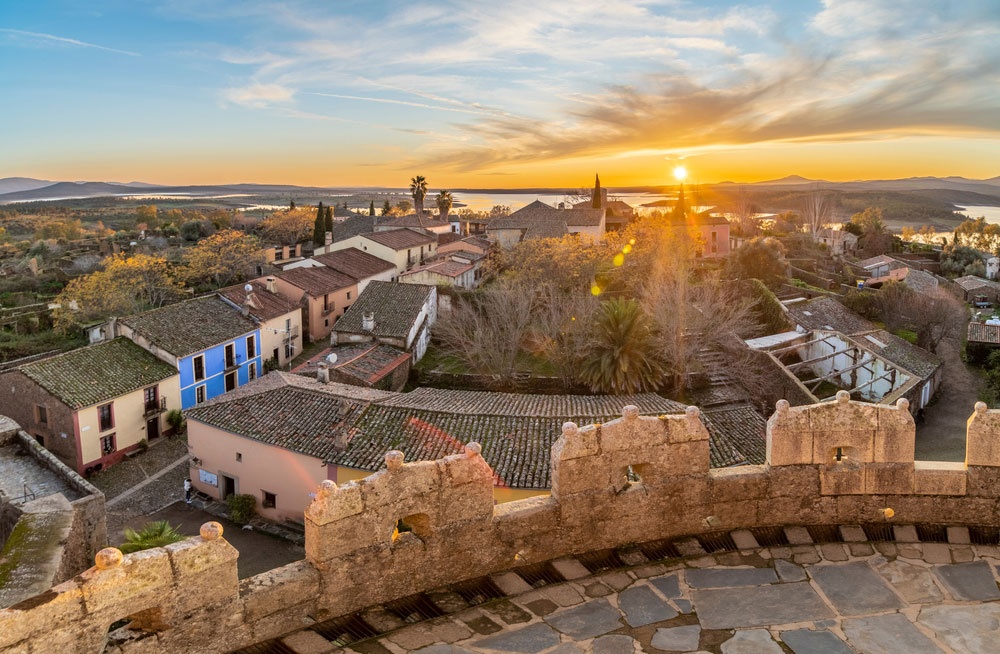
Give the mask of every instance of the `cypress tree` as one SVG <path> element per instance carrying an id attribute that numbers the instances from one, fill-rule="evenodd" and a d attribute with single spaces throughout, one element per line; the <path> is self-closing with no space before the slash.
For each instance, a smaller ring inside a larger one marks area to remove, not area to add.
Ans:
<path id="1" fill-rule="evenodd" d="M 386 215 L 390 212 L 392 208 L 390 203 L 388 199 L 384 202 L 382 209 L 381 215 L 385 216 Z"/>
<path id="2" fill-rule="evenodd" d="M 316 220 L 315 219 L 313 239 L 314 245 L 319 246 L 325 245 L 325 210 L 322 202 L 320 202 L 318 206 Z"/>
<path id="3" fill-rule="evenodd" d="M 595 185 L 592 198 L 592 208 L 599 209 L 602 205 L 602 195 L 599 177 L 596 173 L 595 176 Z"/>
<path id="4" fill-rule="evenodd" d="M 334 225 L 333 216 L 334 212 L 332 206 L 328 206 L 326 209 L 325 220 L 325 230 L 329 232 L 333 232 L 333 223 Z"/>
<path id="5" fill-rule="evenodd" d="M 375 212 L 374 201 L 373 199 L 370 204 L 370 211 L 369 215 L 372 216 L 376 216 Z"/>

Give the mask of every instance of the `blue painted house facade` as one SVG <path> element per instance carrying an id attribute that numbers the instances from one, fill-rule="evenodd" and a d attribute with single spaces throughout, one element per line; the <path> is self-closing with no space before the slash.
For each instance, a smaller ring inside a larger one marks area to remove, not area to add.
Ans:
<path id="1" fill-rule="evenodd" d="M 181 408 L 186 409 L 243 386 L 262 374 L 261 339 L 257 324 L 218 296 L 208 296 L 171 305 L 118 320 L 116 332 L 129 338 L 161 359 L 176 366 L 180 380 Z"/>

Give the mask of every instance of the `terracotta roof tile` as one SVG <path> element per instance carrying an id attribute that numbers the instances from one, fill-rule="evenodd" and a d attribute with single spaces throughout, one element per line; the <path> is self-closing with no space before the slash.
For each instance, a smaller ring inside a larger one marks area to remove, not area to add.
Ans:
<path id="1" fill-rule="evenodd" d="M 249 315 L 260 321 L 266 321 L 300 309 L 298 305 L 275 293 L 271 293 L 266 290 L 266 285 L 258 281 L 249 282 L 253 289 L 250 293 L 250 305 Z M 221 289 L 218 293 L 240 307 L 244 306 L 248 294 L 245 289 L 245 285 L 235 285 Z"/>
<path id="2" fill-rule="evenodd" d="M 318 262 L 330 268 L 360 281 L 395 268 L 394 264 L 379 258 L 369 253 L 356 248 L 348 248 L 312 257 Z"/>
<path id="3" fill-rule="evenodd" d="M 379 232 L 374 232 L 360 235 L 364 238 L 380 244 L 395 250 L 403 250 L 408 248 L 417 247 L 431 243 L 436 243 L 436 236 L 423 231 L 409 228 L 402 228 Z"/>
<path id="4" fill-rule="evenodd" d="M 314 296 L 321 296 L 345 288 L 357 285 L 357 280 L 345 274 L 328 267 L 322 267 L 302 267 L 290 269 L 277 274 L 277 277 L 303 290 L 308 294 Z"/>

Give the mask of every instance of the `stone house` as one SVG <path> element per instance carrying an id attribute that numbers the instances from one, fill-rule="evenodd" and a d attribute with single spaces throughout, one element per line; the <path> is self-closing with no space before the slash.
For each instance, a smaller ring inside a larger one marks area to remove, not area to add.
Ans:
<path id="1" fill-rule="evenodd" d="M 364 291 L 369 281 L 392 281 L 396 273 L 396 269 L 393 263 L 380 258 L 356 248 L 347 248 L 320 255 L 314 257 L 313 261 L 357 280 L 359 294 Z"/>
<path id="2" fill-rule="evenodd" d="M 397 280 L 401 283 L 412 283 L 430 285 L 445 285 L 470 290 L 477 287 L 482 276 L 481 266 L 485 260 L 484 255 L 459 250 L 450 252 L 445 256 L 436 258 L 412 269 L 400 275 Z"/>
<path id="3" fill-rule="evenodd" d="M 41 444 L 64 463 L 81 474 L 88 474 L 118 462 L 128 453 L 137 449 L 143 441 L 153 441 L 169 430 L 164 416 L 168 410 L 181 408 L 178 370 L 125 338 L 116 338 L 21 366 L 0 375 L 0 412 L 16 421 Z"/>
<path id="4" fill-rule="evenodd" d="M 294 369 L 293 373 L 314 378 L 318 376 L 327 381 L 389 391 L 402 391 L 408 381 L 412 355 L 398 348 L 378 343 L 358 343 L 333 347 L 325 349 Z"/>
<path id="5" fill-rule="evenodd" d="M 330 245 L 326 253 L 352 248 L 367 252 L 394 265 L 396 276 L 419 264 L 436 253 L 437 235 L 422 230 L 403 228 L 358 235 Z"/>
<path id="6" fill-rule="evenodd" d="M 422 358 L 430 342 L 430 329 L 437 317 L 437 289 L 433 286 L 418 284 L 403 284 L 392 282 L 371 282 L 357 300 L 333 327 L 330 344 L 338 345 L 353 343 L 376 342 L 393 346 L 412 353 L 415 363 Z"/>
<path id="7" fill-rule="evenodd" d="M 454 252 L 470 252 L 485 255 L 489 254 L 490 242 L 484 238 L 476 236 L 467 236 L 467 237 L 451 241 L 447 243 L 439 243 L 437 250 L 439 255 Z"/>
<path id="8" fill-rule="evenodd" d="M 221 289 L 218 294 L 259 325 L 261 341 L 261 355 L 263 359 L 273 359 L 280 368 L 301 352 L 303 342 L 302 311 L 299 304 L 277 293 L 277 282 L 262 282 L 258 280 L 242 285 L 235 285 Z"/>
<path id="9" fill-rule="evenodd" d="M 961 296 L 964 302 L 972 303 L 978 297 L 985 297 L 987 301 L 995 305 L 1000 303 L 1000 283 L 971 275 L 967 275 L 953 280 L 961 291 Z"/>
<path id="10" fill-rule="evenodd" d="M 373 232 L 389 231 L 395 229 L 407 228 L 426 231 L 436 235 L 447 234 L 453 231 L 451 222 L 447 220 L 442 220 L 435 214 L 425 213 L 424 217 L 417 217 L 416 213 L 398 217 L 384 216 L 376 218 Z"/>
<path id="11" fill-rule="evenodd" d="M 824 228 L 817 231 L 815 237 L 816 242 L 823 244 L 827 247 L 831 255 L 837 256 L 852 255 L 856 252 L 858 245 L 858 237 L 854 234 L 840 229 Z"/>
<path id="12" fill-rule="evenodd" d="M 115 324 L 115 334 L 127 337 L 144 349 L 175 367 L 180 375 L 181 408 L 186 409 L 239 387 L 258 377 L 262 372 L 260 331 L 258 325 L 216 294 L 182 302 L 120 319 Z"/>
<path id="13" fill-rule="evenodd" d="M 345 312 L 358 295 L 358 283 L 356 279 L 325 266 L 288 269 L 274 276 L 265 278 L 266 284 L 274 286 L 276 293 L 299 305 L 302 313 L 302 327 L 309 341 L 325 339 L 330 333 L 332 326 Z"/>
<path id="14" fill-rule="evenodd" d="M 537 200 L 505 217 L 493 219 L 487 226 L 487 237 L 506 249 L 526 239 L 559 237 L 569 234 L 581 234 L 598 241 L 606 231 L 605 210 L 592 208 L 574 209 L 556 208 Z"/>

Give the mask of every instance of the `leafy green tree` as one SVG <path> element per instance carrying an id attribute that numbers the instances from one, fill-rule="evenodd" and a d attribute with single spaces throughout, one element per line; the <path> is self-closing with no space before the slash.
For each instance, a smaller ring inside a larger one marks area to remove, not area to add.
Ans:
<path id="1" fill-rule="evenodd" d="M 319 246 L 325 245 L 325 210 L 322 202 L 319 202 L 314 224 L 313 239 L 314 245 Z"/>
<path id="2" fill-rule="evenodd" d="M 126 554 L 164 546 L 184 540 L 185 537 L 178 532 L 166 520 L 160 520 L 147 523 L 137 531 L 130 528 L 124 530 L 125 541 L 117 548 Z"/>
<path id="3" fill-rule="evenodd" d="M 142 205 L 136 208 L 136 224 L 145 224 L 147 229 L 155 229 L 159 226 L 158 215 L 157 217 L 158 210 L 156 205 Z"/>
<path id="4" fill-rule="evenodd" d="M 409 190 L 413 198 L 415 211 L 418 217 L 422 217 L 423 213 L 423 202 L 428 190 L 427 182 L 424 176 L 418 175 L 411 179 Z"/>
<path id="5" fill-rule="evenodd" d="M 951 243 L 943 249 L 941 259 L 941 272 L 950 277 L 957 277 L 967 275 L 986 277 L 986 268 L 981 254 L 973 247 Z"/>
<path id="6" fill-rule="evenodd" d="M 332 206 L 328 206 L 326 209 L 325 218 L 325 231 L 332 233 L 334 224 L 334 212 Z"/>
<path id="7" fill-rule="evenodd" d="M 443 221 L 447 220 L 453 204 L 452 192 L 443 189 L 436 197 L 436 203 L 439 214 L 439 218 Z"/>
<path id="8" fill-rule="evenodd" d="M 664 369 L 657 356 L 656 340 L 652 323 L 637 301 L 624 298 L 614 298 L 603 303 L 597 311 L 593 323 L 593 334 L 584 351 L 581 369 L 581 379 L 593 392 L 616 394 L 625 394 L 656 390 L 663 383 Z"/>
<path id="9" fill-rule="evenodd" d="M 392 206 L 389 200 L 386 198 L 382 207 L 381 211 L 381 215 L 384 216 L 389 215 L 392 210 Z"/>
<path id="10" fill-rule="evenodd" d="M 891 251 L 893 239 L 884 222 L 883 210 L 879 207 L 868 207 L 863 211 L 852 215 L 850 223 L 860 229 L 859 242 L 859 249 L 867 256 L 876 256 Z"/>

